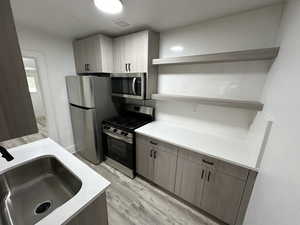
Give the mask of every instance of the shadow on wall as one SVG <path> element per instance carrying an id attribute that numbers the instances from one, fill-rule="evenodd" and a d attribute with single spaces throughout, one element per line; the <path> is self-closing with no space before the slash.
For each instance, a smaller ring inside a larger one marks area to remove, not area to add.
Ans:
<path id="1" fill-rule="evenodd" d="M 158 93 L 198 96 L 217 98 L 221 98 L 238 99 L 258 101 L 260 100 L 265 81 L 270 67 L 272 65 L 272 61 L 256 61 L 252 62 L 241 62 L 227 63 L 205 64 L 181 65 L 172 65 L 160 66 L 159 72 Z"/>
<path id="2" fill-rule="evenodd" d="M 249 130 L 249 127 L 255 118 L 257 113 L 255 111 L 240 109 L 206 105 L 197 104 L 180 102 L 162 102 L 158 101 L 156 104 L 156 119 L 159 120 L 169 121 L 179 126 L 201 132 L 209 133 L 214 135 L 218 135 L 234 137 L 245 138 Z"/>

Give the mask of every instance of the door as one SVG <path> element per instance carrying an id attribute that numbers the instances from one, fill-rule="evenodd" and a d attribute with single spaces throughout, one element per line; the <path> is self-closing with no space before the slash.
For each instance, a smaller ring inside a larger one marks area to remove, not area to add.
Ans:
<path id="1" fill-rule="evenodd" d="M 93 78 L 89 76 L 67 76 L 66 79 L 67 89 L 69 101 L 71 104 L 87 108 L 94 108 L 95 106 L 94 94 L 93 85 Z"/>
<path id="2" fill-rule="evenodd" d="M 215 171 L 211 169 L 207 169 L 206 181 L 202 197 L 201 206 L 202 209 L 215 216 L 225 222 L 231 225 L 235 224 L 235 221 L 237 216 L 245 185 L 245 181 L 235 177 L 226 174 L 219 171 Z"/>
<path id="3" fill-rule="evenodd" d="M 153 159 L 152 157 L 153 151 L 149 145 L 148 142 L 149 141 L 148 138 L 141 136 L 137 136 L 136 141 L 136 165 L 137 173 L 150 180 L 152 180 L 153 176 Z"/>
<path id="4" fill-rule="evenodd" d="M 107 150 L 106 148 L 106 156 L 120 163 L 128 168 L 133 169 L 134 169 L 133 153 L 134 149 L 133 144 L 127 142 L 117 136 L 110 134 L 105 134 Z"/>
<path id="5" fill-rule="evenodd" d="M 154 171 L 153 180 L 155 183 L 169 191 L 174 193 L 175 185 L 176 164 L 177 162 L 177 149 L 173 147 L 163 143 L 162 142 L 154 152 L 153 156 L 154 160 Z"/>
<path id="6" fill-rule="evenodd" d="M 141 73 L 142 72 L 146 73 L 148 70 L 148 31 L 142 31 L 144 32 L 139 32 L 135 34 L 131 37 L 131 42 L 130 42 L 132 49 L 131 48 L 130 63 L 130 72 L 137 72 Z"/>
<path id="7" fill-rule="evenodd" d="M 96 142 L 97 138 L 96 119 L 96 109 L 85 109 L 77 107 L 70 105 L 70 111 L 73 130 L 75 145 L 75 147 L 79 154 L 86 159 L 95 164 L 98 164 L 100 161 L 100 154 L 97 150 Z"/>
<path id="8" fill-rule="evenodd" d="M 180 154 L 178 158 L 177 167 L 176 179 L 175 194 L 177 195 L 186 201 L 200 207 L 201 198 L 205 181 L 205 171 L 206 169 L 201 162 L 202 161 L 196 161 L 189 159 L 182 154 Z"/>
<path id="9" fill-rule="evenodd" d="M 86 61 L 85 72 L 92 73 L 102 72 L 101 63 L 101 53 L 100 38 L 97 34 L 97 36 L 93 36 L 85 39 L 83 40 L 84 44 L 85 52 L 85 56 L 84 56 Z"/>
<path id="10" fill-rule="evenodd" d="M 135 48 L 135 34 L 131 34 L 124 37 L 125 47 L 125 62 L 127 65 L 127 72 L 134 72 L 135 54 L 137 53 L 134 51 L 138 50 Z"/>
<path id="11" fill-rule="evenodd" d="M 144 93 L 145 75 L 143 74 L 113 74 L 111 75 L 112 95 L 114 96 L 125 97 L 129 97 L 139 99 L 144 99 Z"/>
<path id="12" fill-rule="evenodd" d="M 124 37 L 118 37 L 120 38 L 115 38 L 113 41 L 113 53 L 114 71 L 116 73 L 121 73 L 126 72 L 127 66 L 125 60 L 125 41 Z"/>
<path id="13" fill-rule="evenodd" d="M 84 40 L 78 40 L 73 42 L 74 55 L 75 59 L 76 69 L 77 73 L 84 73 L 85 71 L 86 65 L 86 61 L 85 54 L 86 56 L 85 49 L 85 45 Z"/>

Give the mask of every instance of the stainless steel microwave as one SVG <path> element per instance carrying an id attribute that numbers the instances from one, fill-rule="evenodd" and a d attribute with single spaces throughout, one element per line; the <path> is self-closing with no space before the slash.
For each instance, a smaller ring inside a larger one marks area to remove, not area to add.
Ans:
<path id="1" fill-rule="evenodd" d="M 144 99 L 145 97 L 146 84 L 145 79 L 146 74 L 144 73 L 122 73 L 120 74 L 111 74 L 111 76 L 112 96 L 123 97 L 127 98 L 140 99 Z"/>

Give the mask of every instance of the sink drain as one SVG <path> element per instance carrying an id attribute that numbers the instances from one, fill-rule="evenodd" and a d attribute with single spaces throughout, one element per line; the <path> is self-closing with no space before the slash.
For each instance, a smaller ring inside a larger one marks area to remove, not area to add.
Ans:
<path id="1" fill-rule="evenodd" d="M 43 202 L 37 205 L 34 212 L 35 212 L 36 215 L 45 213 L 51 206 L 51 201 L 46 201 L 44 202 Z"/>

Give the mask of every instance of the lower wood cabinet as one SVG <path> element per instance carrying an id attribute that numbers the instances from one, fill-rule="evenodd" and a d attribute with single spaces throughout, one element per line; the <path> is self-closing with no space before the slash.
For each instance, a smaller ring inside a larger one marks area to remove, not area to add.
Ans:
<path id="1" fill-rule="evenodd" d="M 251 193 L 245 194 L 247 189 L 254 184 L 255 179 L 249 182 L 249 174 L 254 172 L 251 172 L 247 169 L 230 164 L 229 163 L 187 150 L 179 149 L 175 146 L 170 145 L 141 135 L 137 135 L 136 144 L 136 156 L 137 173 L 150 180 L 165 189 L 175 194 L 184 200 L 200 208 L 219 219 L 230 225 L 238 225 L 242 224 L 242 219 L 245 213 Z"/>
<path id="2" fill-rule="evenodd" d="M 202 197 L 200 207 L 201 208 L 211 214 L 225 222 L 229 224 L 235 224 L 239 210 L 246 182 L 246 181 L 239 179 L 216 170 L 213 171 L 208 168 L 206 176 L 205 186 L 202 193 Z M 209 174 L 209 179 L 207 178 Z"/>
<path id="3" fill-rule="evenodd" d="M 165 189 L 171 192 L 174 192 L 175 184 L 176 167 L 177 159 L 177 154 L 178 150 L 173 146 L 168 145 L 164 143 L 160 143 L 158 142 L 156 147 L 153 148 L 151 145 L 151 140 L 150 143 L 150 149 L 153 149 L 153 159 L 154 163 L 153 170 L 153 179 L 152 177 L 153 182 L 159 185 Z M 152 143 L 157 143 L 152 141 Z"/>
<path id="4" fill-rule="evenodd" d="M 177 149 L 174 147 L 167 144 L 156 141 L 151 140 L 141 136 L 138 136 L 136 143 L 136 159 L 137 173 L 150 180 L 169 191 L 174 192 L 175 182 L 176 167 L 177 157 Z"/>
<path id="5" fill-rule="evenodd" d="M 189 155 L 184 153 L 185 152 L 180 151 L 178 156 L 177 167 L 176 177 L 175 194 L 177 195 L 186 201 L 191 203 L 200 208 L 201 198 L 205 182 L 205 176 L 206 168 L 202 163 L 201 159 L 197 158 L 190 158 Z"/>
<path id="6" fill-rule="evenodd" d="M 153 168 L 154 164 L 152 156 L 152 150 L 149 145 L 148 140 L 148 139 L 142 136 L 138 136 L 136 139 L 136 169 L 138 174 L 150 180 L 152 179 L 153 175 Z"/>

